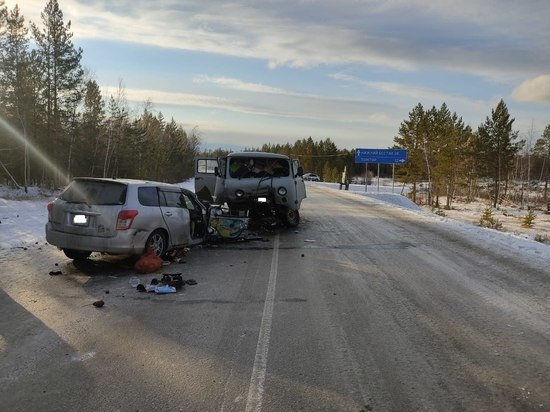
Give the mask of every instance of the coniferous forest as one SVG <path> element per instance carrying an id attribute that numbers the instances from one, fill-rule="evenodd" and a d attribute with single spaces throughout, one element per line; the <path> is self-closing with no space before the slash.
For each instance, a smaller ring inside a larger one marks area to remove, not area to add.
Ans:
<path id="1" fill-rule="evenodd" d="M 65 20 L 58 0 L 47 0 L 39 22 L 27 22 L 17 6 L 10 10 L 0 1 L 0 174 L 2 183 L 24 187 L 32 185 L 62 187 L 72 176 L 123 177 L 178 182 L 194 175 L 194 158 L 200 155 L 217 156 L 225 153 L 224 149 L 202 150 L 198 129 L 184 130 L 176 119 L 165 119 L 162 114 L 153 111 L 151 102 L 144 102 L 142 112 L 130 111 L 122 82 L 114 95 L 104 96 L 95 80 L 88 75 L 81 62 L 84 51 L 73 44 L 70 22 Z M 522 202 L 525 191 L 535 188 L 540 192 L 540 203 L 548 203 L 548 181 L 550 177 L 550 124 L 541 131 L 524 131 L 522 140 L 505 103 L 502 99 L 486 118 L 485 122 L 475 128 L 467 124 L 445 104 L 427 109 L 419 102 L 397 128 L 393 148 L 407 149 L 408 163 L 395 167 L 396 180 L 413 185 L 412 198 L 423 192 L 423 202 L 434 206 L 450 208 L 458 195 L 470 199 L 484 195 L 492 200 L 494 207 L 503 199 L 514 195 L 516 202 Z M 355 148 L 339 149 L 330 137 L 316 141 L 310 137 L 283 144 L 266 143 L 259 147 L 245 149 L 282 153 L 299 159 L 305 171 L 317 173 L 325 181 L 340 182 L 345 167 L 348 180 L 378 174 L 377 165 L 370 165 L 367 173 L 364 164 L 354 164 Z M 392 165 L 380 165 L 380 175 L 387 178 L 392 174 Z M 269 136 L 258 138 L 269 142 Z"/>

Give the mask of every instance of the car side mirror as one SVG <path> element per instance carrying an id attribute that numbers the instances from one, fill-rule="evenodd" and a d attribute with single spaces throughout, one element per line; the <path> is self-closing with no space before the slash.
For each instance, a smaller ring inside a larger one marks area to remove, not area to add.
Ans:
<path id="1" fill-rule="evenodd" d="M 303 169 L 300 165 L 297 170 L 297 176 L 298 176 L 302 177 L 304 173 Z"/>

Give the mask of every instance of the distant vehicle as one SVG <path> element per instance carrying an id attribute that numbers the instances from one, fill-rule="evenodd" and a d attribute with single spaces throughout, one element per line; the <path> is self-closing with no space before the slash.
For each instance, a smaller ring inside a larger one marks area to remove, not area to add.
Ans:
<path id="1" fill-rule="evenodd" d="M 317 174 L 313 173 L 306 173 L 303 175 L 303 179 L 307 181 L 311 181 L 320 182 L 321 180 L 319 176 Z"/>
<path id="2" fill-rule="evenodd" d="M 277 217 L 289 226 L 297 226 L 300 220 L 299 211 L 302 201 L 306 196 L 305 184 L 302 178 L 303 172 L 297 160 L 293 160 L 284 155 L 264 152 L 237 152 L 221 158 L 196 158 L 195 191 L 199 199 L 205 202 L 222 205 L 226 203 L 229 209 L 229 214 L 236 216 L 259 217 Z"/>
<path id="3" fill-rule="evenodd" d="M 129 179 L 75 178 L 54 201 L 48 204 L 48 221 L 45 228 L 47 242 L 62 249 L 66 256 L 73 260 L 85 259 L 93 252 L 102 252 L 110 254 L 142 254 L 148 246 L 160 257 L 170 250 L 202 243 L 207 233 L 206 209 L 193 192 L 170 184 Z"/>

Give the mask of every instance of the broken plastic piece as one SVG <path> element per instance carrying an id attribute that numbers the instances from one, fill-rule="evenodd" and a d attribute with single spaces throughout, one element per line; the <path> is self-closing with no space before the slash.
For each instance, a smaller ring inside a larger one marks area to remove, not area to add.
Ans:
<path id="1" fill-rule="evenodd" d="M 176 288 L 171 286 L 166 285 L 162 285 L 160 286 L 156 286 L 155 291 L 155 293 L 160 294 L 176 293 Z"/>

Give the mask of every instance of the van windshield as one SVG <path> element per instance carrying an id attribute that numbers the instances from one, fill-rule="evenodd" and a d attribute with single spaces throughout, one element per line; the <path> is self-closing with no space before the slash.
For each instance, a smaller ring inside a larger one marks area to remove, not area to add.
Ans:
<path id="1" fill-rule="evenodd" d="M 70 203 L 84 203 L 90 205 L 124 205 L 126 198 L 127 186 L 121 183 L 100 181 L 82 180 L 75 180 L 60 194 L 60 199 Z"/>
<path id="2" fill-rule="evenodd" d="M 290 172 L 289 162 L 285 159 L 275 158 L 238 157 L 237 157 L 231 157 L 229 160 L 229 171 L 230 177 L 239 179 L 244 178 L 280 177 L 288 177 Z"/>

